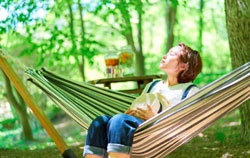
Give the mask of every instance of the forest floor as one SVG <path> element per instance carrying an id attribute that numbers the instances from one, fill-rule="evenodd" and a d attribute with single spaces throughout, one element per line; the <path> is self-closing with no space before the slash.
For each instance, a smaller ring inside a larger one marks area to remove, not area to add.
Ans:
<path id="1" fill-rule="evenodd" d="M 167 156 L 167 158 L 250 158 L 250 144 L 244 143 L 241 141 L 240 134 L 240 127 L 239 122 L 233 122 L 234 118 L 230 117 L 235 115 L 235 112 L 217 121 L 211 126 L 187 143 L 183 145 L 177 149 Z M 74 122 L 66 117 L 67 118 L 61 119 L 55 123 L 53 123 L 58 131 L 67 141 L 70 140 L 69 147 L 74 152 L 77 157 L 81 158 L 84 139 L 84 133 L 80 127 Z M 62 156 L 60 152 L 55 145 L 54 145 L 40 149 L 24 149 L 19 147 L 13 148 L 4 148 L 0 149 L 0 158 L 61 158 Z M 78 137 L 78 139 L 74 141 L 74 137 Z"/>

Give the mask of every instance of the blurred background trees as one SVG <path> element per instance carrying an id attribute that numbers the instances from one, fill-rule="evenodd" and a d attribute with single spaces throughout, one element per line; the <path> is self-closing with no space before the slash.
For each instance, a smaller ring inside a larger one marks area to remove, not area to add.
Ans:
<path id="1" fill-rule="evenodd" d="M 249 26 L 249 2 L 241 0 L 241 3 L 233 4 L 232 1 L 226 0 L 228 5 L 224 6 L 224 1 L 218 0 L 196 0 L 192 1 L 180 0 L 121 0 L 117 1 L 109 0 L 62 0 L 50 1 L 28 0 L 24 1 L 20 0 L 10 1 L 6 0 L 2 0 L 0 10 L 0 45 L 3 52 L 7 55 L 13 66 L 23 78 L 25 83 L 25 77 L 23 72 L 26 67 L 32 67 L 37 69 L 44 67 L 58 74 L 69 77 L 73 80 L 86 81 L 105 77 L 105 69 L 104 56 L 111 51 L 118 52 L 122 46 L 131 45 L 136 55 L 136 75 L 145 75 L 162 73 L 158 68 L 159 61 L 166 52 L 174 45 L 183 42 L 195 49 L 200 51 L 203 61 L 204 66 L 202 72 L 195 81 L 198 85 L 203 86 L 211 82 L 232 70 L 230 52 L 231 51 L 232 59 L 235 59 L 234 55 L 239 53 L 243 48 L 240 46 L 247 46 L 244 51 L 248 58 L 243 57 L 232 61 L 234 68 L 248 61 L 249 61 L 249 43 L 249 36 L 241 38 L 242 43 L 229 39 L 227 33 L 228 28 L 229 37 L 237 37 L 243 29 L 246 31 L 245 26 Z M 36 98 L 46 113 L 52 117 L 56 106 L 47 100 L 46 97 L 30 85 L 27 87 Z M 4 98 L 7 94 L 18 100 L 18 96 L 9 85 L 4 75 L 0 75 L 0 97 Z M 237 12 L 242 12 L 244 18 L 239 20 L 246 21 L 246 25 L 242 24 L 238 32 L 233 30 L 239 26 L 229 18 L 238 15 Z M 23 102 L 16 102 L 26 109 L 22 112 L 27 119 L 26 112 L 30 115 L 29 120 L 34 119 L 26 107 Z M 16 105 L 7 97 L 12 108 L 12 114 L 19 111 Z M 24 133 L 29 133 L 23 138 L 28 139 L 33 139 L 32 135 L 28 130 L 24 130 Z M 31 124 L 35 121 L 25 121 L 28 129 L 29 123 L 33 129 L 37 124 Z M 22 117 L 18 114 L 13 116 L 22 122 Z M 227 12 L 227 28 L 226 26 L 225 10 L 233 12 Z M 1 117 L 1 121 L 6 120 L 6 117 Z M 5 104 L 5 101 L 1 99 L 1 104 Z M 246 129 L 249 131 L 249 122 Z M 250 108 L 249 104 L 245 107 Z M 232 11 L 237 8 L 236 12 Z"/>

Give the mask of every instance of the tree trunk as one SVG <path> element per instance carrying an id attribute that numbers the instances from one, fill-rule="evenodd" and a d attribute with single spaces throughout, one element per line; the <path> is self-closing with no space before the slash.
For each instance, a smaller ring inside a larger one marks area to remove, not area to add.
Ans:
<path id="1" fill-rule="evenodd" d="M 25 104 L 23 100 L 19 95 L 17 91 L 17 93 L 19 101 L 16 99 L 13 91 L 11 85 L 9 78 L 6 76 L 4 72 L 3 73 L 5 83 L 6 91 L 7 94 L 6 95 L 8 102 L 14 107 L 15 111 L 16 111 L 21 123 L 23 131 L 24 139 L 27 140 L 33 140 L 33 136 L 31 128 L 28 120 L 28 116 Z"/>
<path id="2" fill-rule="evenodd" d="M 72 2 L 69 0 L 67 0 L 67 4 L 69 12 L 69 20 L 70 34 L 72 46 L 71 49 L 71 53 L 74 54 L 74 57 L 77 63 L 78 68 L 81 76 L 82 76 L 83 81 L 85 81 L 84 66 L 83 61 L 84 63 L 84 59 L 83 56 L 79 56 L 80 53 L 78 53 L 76 47 L 77 49 L 76 38 L 76 37 L 74 25 L 74 14 L 72 8 Z"/>
<path id="3" fill-rule="evenodd" d="M 82 13 L 83 15 L 83 9 L 81 3 L 81 2 L 82 1 L 78 0 L 78 4 L 79 10 L 80 19 L 81 35 L 81 43 L 80 47 L 82 48 L 80 48 L 81 54 L 80 52 L 81 56 L 81 65 L 80 63 L 79 67 L 80 70 L 84 83 L 86 79 L 85 74 L 85 57 L 83 51 L 84 53 L 86 44 L 85 32 L 85 28 L 83 16 Z"/>
<path id="4" fill-rule="evenodd" d="M 229 41 L 230 49 L 232 64 L 233 68 L 236 68 L 250 61 L 250 51 L 249 53 L 250 47 L 250 1 L 248 0 L 225 0 L 226 22 Z M 248 142 L 250 142 L 250 102 L 248 99 L 248 101 L 241 105 L 239 109 L 240 109 L 241 120 L 242 126 L 242 135 L 243 141 Z"/>
<path id="5" fill-rule="evenodd" d="M 201 52 L 202 52 L 203 42 L 202 43 L 203 39 L 203 12 L 204 4 L 204 0 L 200 0 L 200 10 L 199 25 L 199 35 L 198 39 L 199 41 L 199 46 L 198 51 Z"/>
<path id="6" fill-rule="evenodd" d="M 178 4 L 176 4 L 171 1 L 167 1 L 166 11 L 167 9 L 166 16 L 166 26 L 167 30 L 166 31 L 167 34 L 166 38 L 167 36 L 166 52 L 168 52 L 168 51 L 172 46 L 173 48 L 174 38 L 174 26 L 176 21 L 177 5 Z"/>
<path id="7" fill-rule="evenodd" d="M 142 37 L 142 20 L 143 8 L 142 10 L 143 5 L 141 1 L 142 0 L 138 0 L 137 10 L 138 18 L 138 28 L 137 26 L 138 30 L 138 37 L 139 49 L 137 53 L 137 57 L 136 57 L 138 61 L 135 63 L 137 64 L 136 67 L 136 74 L 140 75 L 144 75 L 145 74 L 144 63 L 143 49 L 142 44 L 143 46 Z"/>
<path id="8" fill-rule="evenodd" d="M 124 35 L 127 41 L 128 45 L 131 45 L 133 50 L 134 51 L 136 55 L 135 68 L 136 72 L 134 73 L 137 75 L 144 75 L 144 61 L 142 51 L 138 51 L 136 48 L 133 36 L 133 32 L 130 20 L 130 15 L 128 9 L 128 5 L 124 0 L 120 0 L 119 5 L 119 9 L 122 15 L 122 17 L 124 21 L 123 27 L 125 30 L 123 31 L 123 35 Z"/>

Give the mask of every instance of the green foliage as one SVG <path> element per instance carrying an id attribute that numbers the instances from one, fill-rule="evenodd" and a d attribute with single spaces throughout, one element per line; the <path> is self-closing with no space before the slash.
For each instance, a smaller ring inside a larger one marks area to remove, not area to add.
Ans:
<path id="1" fill-rule="evenodd" d="M 119 49 L 121 46 L 126 45 L 124 38 L 128 28 L 124 20 L 128 18 L 132 21 L 136 18 L 134 12 L 141 12 L 144 20 L 143 25 L 143 47 L 145 59 L 145 64 L 146 74 L 161 73 L 156 66 L 159 60 L 164 53 L 164 45 L 165 37 L 163 37 L 165 31 L 163 26 L 165 25 L 164 17 L 165 15 L 164 6 L 170 4 L 162 1 L 147 1 L 140 3 L 140 1 L 128 1 L 120 2 L 108 0 L 106 1 L 82 2 L 81 5 L 83 10 L 82 14 L 84 19 L 85 33 L 84 42 L 81 35 L 81 25 L 78 12 L 79 7 L 74 1 L 71 5 L 73 9 L 74 21 L 74 31 L 76 35 L 73 39 L 69 28 L 70 22 L 68 9 L 68 3 L 64 0 L 52 3 L 44 2 L 35 3 L 35 1 L 26 2 L 16 1 L 11 2 L 7 1 L 1 2 L 3 7 L 8 11 L 10 6 L 14 6 L 22 18 L 18 18 L 17 14 L 10 20 L 10 16 L 5 20 L 3 24 L 12 23 L 13 27 L 9 27 L 9 35 L 2 39 L 4 48 L 15 52 L 18 48 L 18 56 L 21 58 L 34 58 L 32 67 L 46 67 L 59 72 L 68 72 L 73 69 L 77 68 L 79 57 L 85 56 L 90 65 L 94 64 L 93 57 L 99 54 L 105 54 L 111 48 Z M 209 82 L 218 77 L 212 77 L 212 74 L 223 74 L 231 70 L 229 50 L 228 46 L 225 22 L 224 9 L 223 1 L 213 0 L 213 1 L 205 2 L 205 6 L 203 16 L 205 23 L 203 33 L 203 51 L 201 52 L 204 64 L 203 72 L 205 76 L 210 76 Z M 171 4 L 178 6 L 178 22 L 175 26 L 175 44 L 182 42 L 186 43 L 193 48 L 198 48 L 198 9 L 199 1 L 172 0 Z M 43 16 L 37 17 L 31 15 L 39 13 L 37 11 L 43 9 Z M 23 8 L 28 10 L 27 18 L 24 18 Z M 75 48 L 72 49 L 72 39 L 75 43 Z M 63 65 L 69 66 L 68 70 L 64 70 Z M 22 23 L 22 28 L 17 27 L 19 23 Z M 125 11 L 130 14 L 121 14 Z M 133 27 L 135 30 L 136 20 Z M 136 38 L 137 33 L 133 32 Z M 12 38 L 14 40 L 4 40 Z M 122 15 L 128 15 L 123 18 Z M 127 10 L 124 10 L 124 5 Z"/>
<path id="2" fill-rule="evenodd" d="M 203 16 L 199 12 L 199 0 L 192 1 L 180 0 L 169 0 L 165 1 L 157 0 L 134 1 L 136 0 L 119 1 L 109 0 L 81 1 L 80 7 L 76 1 L 61 0 L 57 1 L 46 1 L 30 0 L 26 1 L 18 0 L 11 1 L 5 0 L 0 1 L 0 13 L 6 12 L 10 14 L 3 19 L 0 19 L 0 36 L 1 47 L 7 50 L 8 54 L 21 63 L 29 67 L 39 68 L 44 67 L 63 76 L 69 77 L 74 80 L 82 80 L 81 74 L 79 73 L 83 65 L 87 79 L 95 79 L 104 77 L 105 67 L 103 58 L 110 49 L 118 51 L 122 46 L 127 45 L 126 34 L 131 27 L 125 22 L 130 20 L 136 45 L 138 42 L 138 13 L 142 14 L 142 47 L 145 63 L 144 67 L 146 75 L 157 74 L 162 74 L 158 67 L 159 62 L 166 51 L 166 6 L 171 4 L 178 6 L 177 17 L 174 32 L 175 36 L 174 41 L 174 45 L 183 42 L 195 49 L 199 48 L 199 35 L 198 31 L 199 25 L 199 17 L 202 16 L 204 21 L 202 48 L 201 54 L 203 61 L 203 68 L 202 72 L 194 82 L 202 87 L 232 70 L 225 22 L 224 7 L 224 1 L 218 0 L 205 1 Z M 52 103 L 44 101 L 48 104 L 44 110 L 52 119 L 59 111 Z M 7 142 L 16 133 L 13 133 L 6 137 Z M 27 85 L 30 91 L 37 91 L 37 89 Z M 37 95 L 35 99 L 40 101 L 43 96 Z M 222 135 L 218 132 L 218 139 L 224 139 Z M 69 14 L 70 8 L 72 9 L 73 17 Z M 1 88 L 0 98 L 4 93 Z M 0 75 L 0 84 L 2 80 Z"/>
<path id="3" fill-rule="evenodd" d="M 1 21 L 0 26 L 0 33 L 3 34 L 7 32 L 11 32 L 13 30 L 17 29 L 20 25 L 24 25 L 28 24 L 33 23 L 40 20 L 40 18 L 43 18 L 41 12 L 43 10 L 47 10 L 49 5 L 48 2 L 45 2 L 41 3 L 40 1 L 36 0 L 30 0 L 26 1 L 18 0 L 12 1 L 6 0 L 2 0 L 1 3 L 1 10 L 7 11 L 8 12 L 8 16 L 4 14 Z"/>
<path id="4" fill-rule="evenodd" d="M 220 131 L 216 132 L 215 136 L 218 141 L 223 142 L 226 138 L 226 136 L 224 132 L 223 132 Z"/>
<path id="5" fill-rule="evenodd" d="M 20 139 L 21 132 L 21 128 L 15 128 L 17 129 L 9 130 L 2 130 L 1 128 L 0 136 L 1 140 L 0 147 L 2 149 L 14 148 L 27 149 L 25 150 L 29 149 L 33 150 L 34 149 L 41 148 L 39 149 L 45 148 L 51 146 L 55 146 L 54 141 L 53 143 L 51 139 L 48 139 L 47 135 L 44 132 L 43 135 L 47 136 L 45 137 L 41 137 L 41 131 L 39 131 L 35 132 L 35 136 L 39 138 L 38 140 L 30 141 L 26 141 L 21 138 Z M 45 139 L 46 137 L 46 140 L 42 140 Z M 37 135 L 38 133 L 39 135 L 39 136 Z"/>
<path id="6" fill-rule="evenodd" d="M 79 5 L 75 2 L 68 3 L 66 0 L 55 1 L 54 3 L 43 1 L 5 1 L 0 2 L 3 9 L 12 15 L 1 21 L 0 27 L 7 30 L 2 31 L 1 46 L 5 48 L 10 54 L 24 60 L 24 63 L 35 68 L 45 67 L 57 72 L 80 77 L 79 72 L 76 70 L 82 65 L 87 65 L 86 72 L 87 78 L 90 78 L 88 71 L 95 69 L 98 71 L 101 68 L 95 68 L 97 62 L 104 62 L 102 61 L 95 61 L 95 56 L 100 55 L 105 55 L 111 47 L 117 50 L 126 44 L 125 35 L 129 28 L 125 22 L 128 18 L 132 24 L 134 39 L 138 37 L 137 28 L 138 18 L 136 12 L 142 13 L 143 25 L 142 29 L 143 51 L 144 53 L 146 74 L 162 73 L 158 69 L 157 64 L 165 52 L 165 24 L 165 7 L 170 4 L 178 6 L 177 17 L 177 22 L 175 26 L 175 45 L 180 42 L 184 42 L 193 48 L 198 48 L 199 43 L 198 39 L 199 16 L 199 1 L 174 0 L 164 1 L 119 1 L 105 0 L 105 1 L 81 2 L 82 12 L 82 20 L 79 14 Z M 203 60 L 203 65 L 202 78 L 196 80 L 199 82 L 208 83 L 231 70 L 231 64 L 225 24 L 224 5 L 224 1 L 215 0 L 210 1 L 205 1 L 203 16 L 204 25 L 203 32 L 203 48 L 201 53 Z M 72 9 L 74 19 L 70 19 L 69 9 L 69 5 Z M 81 61 L 82 56 L 90 64 L 89 66 Z M 82 36 L 82 26 L 81 21 L 84 25 L 84 33 Z M 73 26 L 73 35 L 70 27 Z M 16 12 L 11 12 L 14 8 Z"/>
<path id="7" fill-rule="evenodd" d="M 17 120 L 15 119 L 17 118 L 11 118 L 1 121 L 1 125 L 3 129 L 9 129 L 9 130 L 13 129 Z"/>

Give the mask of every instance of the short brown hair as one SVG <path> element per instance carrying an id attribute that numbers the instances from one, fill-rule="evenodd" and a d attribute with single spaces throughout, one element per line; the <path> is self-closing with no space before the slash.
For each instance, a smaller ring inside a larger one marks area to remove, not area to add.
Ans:
<path id="1" fill-rule="evenodd" d="M 188 46 L 183 43 L 179 43 L 178 46 L 181 47 L 181 53 L 179 53 L 179 62 L 187 64 L 186 69 L 180 72 L 178 76 L 178 82 L 180 83 L 184 83 L 192 81 L 192 83 L 200 72 L 201 72 L 202 68 L 202 61 L 200 55 L 198 51 L 192 49 Z"/>

